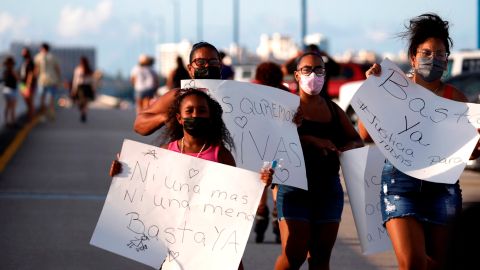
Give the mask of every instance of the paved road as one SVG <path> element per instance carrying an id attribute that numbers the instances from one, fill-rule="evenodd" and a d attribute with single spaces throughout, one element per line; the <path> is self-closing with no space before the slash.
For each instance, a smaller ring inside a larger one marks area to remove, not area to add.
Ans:
<path id="1" fill-rule="evenodd" d="M 127 138 L 151 144 L 156 136 L 141 137 L 132 132 L 134 112 L 130 110 L 92 110 L 88 122 L 81 125 L 77 110 L 60 109 L 55 122 L 41 122 L 32 130 L 0 177 L 0 242 L 1 250 L 0 255 L 1 269 L 46 269 L 50 270 L 63 269 L 151 269 L 143 265 L 89 245 L 90 239 L 100 213 L 110 182 L 107 172 L 112 159 L 119 150 L 123 139 Z M 362 256 L 347 197 L 338 239 L 333 252 L 332 269 L 396 269 L 396 262 L 392 251 L 371 256 Z M 245 269 L 272 269 L 281 246 L 273 243 L 274 236 L 269 228 L 265 244 L 255 244 L 252 235 L 243 258 Z M 476 195 L 480 193 L 479 173 L 465 172 L 462 179 L 465 201 L 473 201 Z"/>

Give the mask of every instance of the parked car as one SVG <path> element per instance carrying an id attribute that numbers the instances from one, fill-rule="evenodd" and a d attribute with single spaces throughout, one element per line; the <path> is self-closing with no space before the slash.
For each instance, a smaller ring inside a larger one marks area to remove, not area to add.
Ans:
<path id="1" fill-rule="evenodd" d="M 340 87 L 346 83 L 354 81 L 361 81 L 365 80 L 365 71 L 369 68 L 371 64 L 361 64 L 349 62 L 347 63 L 339 63 L 340 67 L 340 71 L 338 75 L 331 77 L 328 84 L 328 93 L 330 97 L 334 99 L 339 97 Z"/>
<path id="2" fill-rule="evenodd" d="M 445 83 L 450 84 L 454 86 L 458 89 L 464 93 L 468 100 L 468 102 L 475 103 L 480 103 L 480 71 L 474 72 L 463 73 L 445 80 Z"/>
<path id="3" fill-rule="evenodd" d="M 238 81 L 247 82 L 251 82 L 251 80 L 255 77 L 256 65 L 235 65 L 234 68 L 234 80 Z"/>
<path id="4" fill-rule="evenodd" d="M 465 51 L 453 52 L 449 57 L 449 59 L 446 77 L 447 78 L 461 74 L 473 72 L 480 72 L 480 50 L 471 50 Z"/>

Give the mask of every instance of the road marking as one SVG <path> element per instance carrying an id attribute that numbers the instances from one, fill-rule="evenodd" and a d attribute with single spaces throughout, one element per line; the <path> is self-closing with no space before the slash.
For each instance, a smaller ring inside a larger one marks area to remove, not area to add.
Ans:
<path id="1" fill-rule="evenodd" d="M 6 166 L 22 144 L 32 128 L 37 124 L 39 120 L 39 116 L 35 116 L 34 119 L 26 124 L 17 134 L 13 140 L 2 154 L 1 153 L 0 160 L 0 173 L 3 172 Z"/>
<path id="2" fill-rule="evenodd" d="M 40 200 L 70 200 L 91 201 L 105 201 L 107 195 L 83 194 L 78 194 L 56 193 L 49 193 L 27 192 L 0 192 L 0 199 L 18 199 L 25 200 L 23 199 Z"/>

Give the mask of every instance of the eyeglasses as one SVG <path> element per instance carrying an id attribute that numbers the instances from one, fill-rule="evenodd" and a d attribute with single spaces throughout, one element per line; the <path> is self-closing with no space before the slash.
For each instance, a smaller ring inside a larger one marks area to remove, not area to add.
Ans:
<path id="1" fill-rule="evenodd" d="M 199 67 L 204 67 L 208 64 L 210 66 L 219 66 L 220 64 L 220 60 L 217 58 L 212 58 L 208 59 L 204 58 L 197 58 L 192 60 L 192 63 L 196 63 L 194 64 Z"/>
<path id="2" fill-rule="evenodd" d="M 430 50 L 424 49 L 420 50 L 417 50 L 417 54 L 418 53 L 423 57 L 431 58 L 435 57 L 436 59 L 443 60 L 447 60 L 449 55 L 450 54 L 444 51 L 438 51 L 434 52 Z"/>
<path id="3" fill-rule="evenodd" d="M 314 72 L 316 76 L 325 76 L 326 72 L 325 68 L 322 66 L 314 66 L 316 67 L 309 66 L 305 66 L 297 70 L 303 75 L 309 76 L 312 72 Z"/>

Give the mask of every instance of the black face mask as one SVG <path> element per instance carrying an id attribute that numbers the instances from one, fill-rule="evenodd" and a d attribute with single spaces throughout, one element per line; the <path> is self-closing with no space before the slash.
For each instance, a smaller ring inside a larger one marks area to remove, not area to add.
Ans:
<path id="1" fill-rule="evenodd" d="M 210 128 L 210 119 L 205 117 L 191 117 L 187 118 L 183 118 L 184 123 L 183 126 L 184 130 L 189 134 L 194 137 L 204 137 L 208 132 Z"/>
<path id="2" fill-rule="evenodd" d="M 221 70 L 219 66 L 207 66 L 209 67 L 204 67 L 195 69 L 194 72 L 194 78 L 197 79 L 220 79 L 221 77 L 220 72 Z"/>

